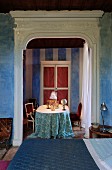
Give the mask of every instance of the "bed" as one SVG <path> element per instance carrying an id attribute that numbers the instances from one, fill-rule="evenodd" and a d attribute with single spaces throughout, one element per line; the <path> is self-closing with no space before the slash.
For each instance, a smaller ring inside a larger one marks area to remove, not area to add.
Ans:
<path id="1" fill-rule="evenodd" d="M 7 170 L 99 170 L 97 169 L 105 170 L 109 169 L 108 170 L 112 169 L 112 138 L 95 139 L 34 139 L 36 138 L 30 139 L 30 138 L 23 141 L 23 142 L 16 153 L 14 157 L 9 165 Z"/>

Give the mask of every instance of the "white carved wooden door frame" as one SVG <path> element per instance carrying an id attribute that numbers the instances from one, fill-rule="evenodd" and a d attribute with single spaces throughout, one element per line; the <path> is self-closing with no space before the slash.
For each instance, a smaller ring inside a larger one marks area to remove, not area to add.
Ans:
<path id="1" fill-rule="evenodd" d="M 93 121 L 99 121 L 99 29 L 100 31 L 99 24 L 99 18 L 102 17 L 103 13 L 102 11 L 11 11 L 10 13 L 15 20 L 15 24 L 16 26 L 14 29 L 14 44 L 15 42 L 14 51 L 14 128 L 13 141 L 13 145 L 16 146 L 21 144 L 23 139 L 23 50 L 27 48 L 26 47 L 29 41 L 36 38 L 55 38 L 59 38 L 63 37 L 68 38 L 72 37 L 73 38 L 80 38 L 84 39 L 92 50 L 93 57 L 92 58 L 92 98 L 91 100 L 92 104 L 92 117 Z"/>

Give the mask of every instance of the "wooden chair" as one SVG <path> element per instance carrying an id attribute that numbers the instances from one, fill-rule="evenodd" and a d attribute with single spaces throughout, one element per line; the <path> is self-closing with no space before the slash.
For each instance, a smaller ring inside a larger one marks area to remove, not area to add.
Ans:
<path id="1" fill-rule="evenodd" d="M 27 126 L 28 128 L 28 124 L 30 121 L 33 125 L 33 133 L 34 131 L 35 122 L 34 115 L 34 110 L 33 103 L 27 103 L 25 104 L 26 118 L 27 122 Z"/>
<path id="2" fill-rule="evenodd" d="M 28 99 L 29 104 L 30 103 L 34 103 L 33 104 L 35 110 L 39 107 L 39 103 L 38 103 L 36 98 L 32 98 Z"/>
<path id="3" fill-rule="evenodd" d="M 72 112 L 70 113 L 70 117 L 72 125 L 74 124 L 72 123 L 78 122 L 78 126 L 79 126 L 81 130 L 81 113 L 82 107 L 82 103 L 79 103 L 78 108 L 76 113 Z"/>

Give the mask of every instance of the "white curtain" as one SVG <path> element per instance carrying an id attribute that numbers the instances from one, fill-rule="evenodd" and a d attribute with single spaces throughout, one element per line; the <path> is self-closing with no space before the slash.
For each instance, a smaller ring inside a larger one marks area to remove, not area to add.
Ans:
<path id="1" fill-rule="evenodd" d="M 91 125 L 91 90 L 92 86 L 91 88 L 92 82 L 92 53 L 91 49 L 88 48 L 88 44 L 86 43 L 84 44 L 83 53 L 83 66 L 82 81 L 82 96 L 81 100 L 82 104 L 82 127 L 86 128 L 85 129 L 85 137 L 88 138 L 89 136 L 89 128 Z"/>

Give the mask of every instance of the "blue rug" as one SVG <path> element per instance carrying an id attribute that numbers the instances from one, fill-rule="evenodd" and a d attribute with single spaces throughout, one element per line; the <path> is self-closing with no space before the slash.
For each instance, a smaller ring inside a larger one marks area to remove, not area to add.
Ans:
<path id="1" fill-rule="evenodd" d="M 8 170 L 97 170 L 99 169 L 95 163 L 93 159 L 88 151 L 86 146 L 83 140 L 81 139 L 54 139 L 26 139 L 20 147 L 10 164 L 8 168 Z"/>

